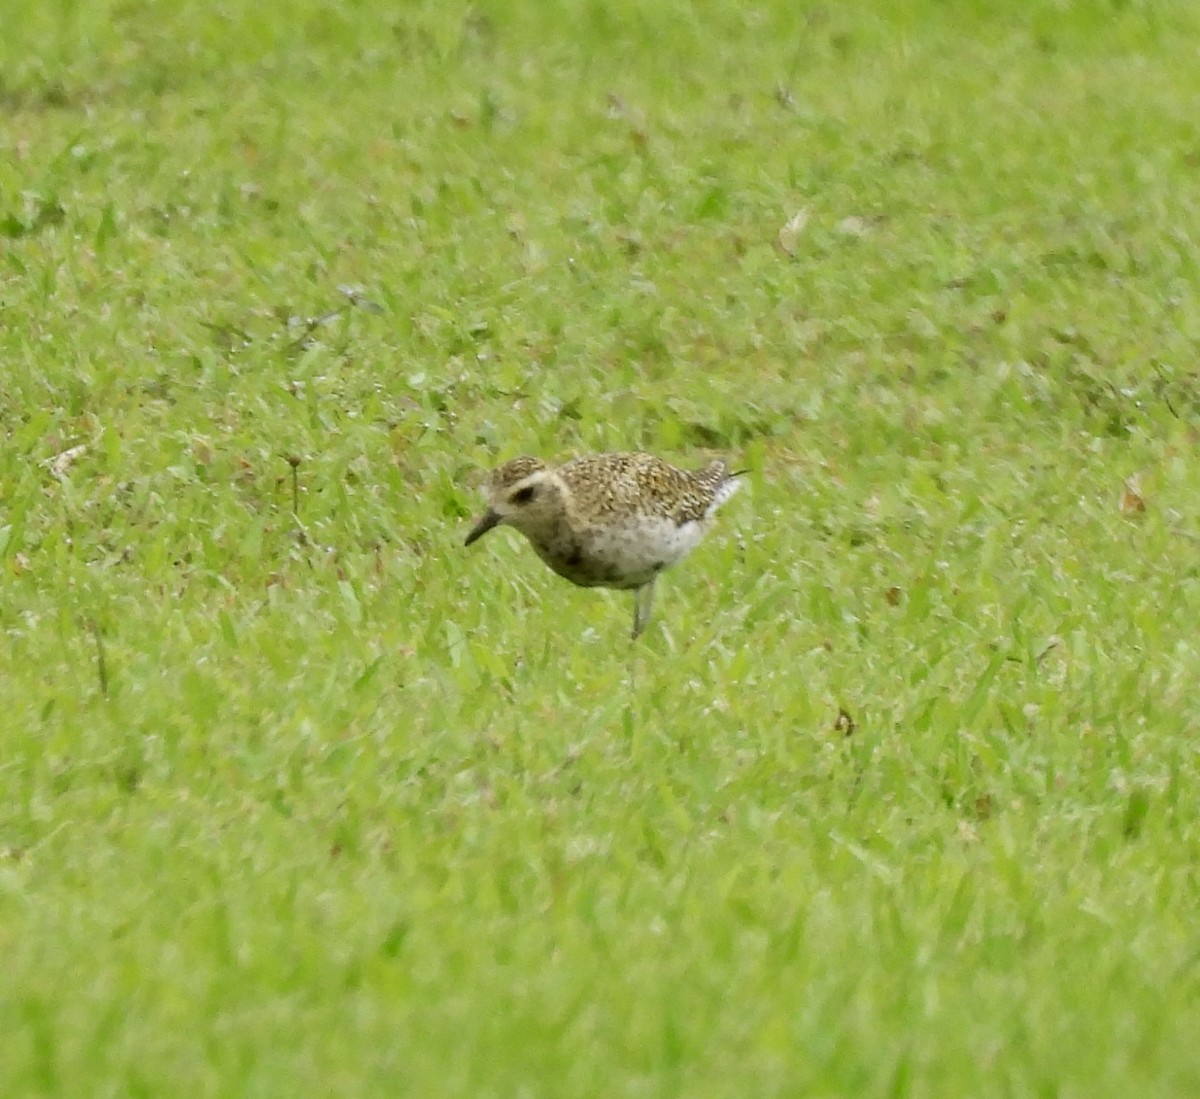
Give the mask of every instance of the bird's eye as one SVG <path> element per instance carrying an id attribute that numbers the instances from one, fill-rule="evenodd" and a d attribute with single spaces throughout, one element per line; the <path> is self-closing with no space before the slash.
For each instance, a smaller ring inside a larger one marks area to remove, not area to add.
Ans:
<path id="1" fill-rule="evenodd" d="M 516 504 L 525 504 L 531 501 L 534 497 L 536 493 L 536 486 L 530 485 L 519 490 L 512 495 L 511 501 Z"/>

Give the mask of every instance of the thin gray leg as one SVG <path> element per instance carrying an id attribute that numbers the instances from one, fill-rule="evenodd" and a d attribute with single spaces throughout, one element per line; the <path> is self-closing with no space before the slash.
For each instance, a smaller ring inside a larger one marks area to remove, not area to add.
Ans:
<path id="1" fill-rule="evenodd" d="M 635 591 L 635 609 L 632 639 L 636 639 L 644 630 L 650 619 L 653 601 L 655 580 L 653 579 Z"/>

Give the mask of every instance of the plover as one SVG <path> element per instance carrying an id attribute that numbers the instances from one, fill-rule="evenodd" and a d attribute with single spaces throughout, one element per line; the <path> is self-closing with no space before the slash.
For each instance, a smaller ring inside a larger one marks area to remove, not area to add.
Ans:
<path id="1" fill-rule="evenodd" d="M 578 586 L 636 590 L 633 638 L 642 632 L 650 618 L 655 580 L 661 571 L 683 559 L 701 542 L 717 509 L 738 490 L 741 471 L 731 472 L 725 460 L 715 460 L 695 472 L 682 470 L 646 453 L 612 453 L 585 456 L 555 467 L 529 456 L 512 459 L 492 472 L 487 491 L 487 509 L 465 538 L 468 546 L 497 525 L 508 524 L 524 534 L 540 558 L 555 572 Z"/>

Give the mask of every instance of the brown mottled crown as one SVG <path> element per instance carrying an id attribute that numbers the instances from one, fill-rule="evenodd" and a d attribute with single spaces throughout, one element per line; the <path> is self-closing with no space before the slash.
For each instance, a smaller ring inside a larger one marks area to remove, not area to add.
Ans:
<path id="1" fill-rule="evenodd" d="M 509 461 L 498 467 L 492 472 L 489 482 L 489 491 L 494 495 L 501 493 L 505 490 L 531 474 L 547 468 L 545 463 L 539 459 L 528 456 L 520 456 Z"/>

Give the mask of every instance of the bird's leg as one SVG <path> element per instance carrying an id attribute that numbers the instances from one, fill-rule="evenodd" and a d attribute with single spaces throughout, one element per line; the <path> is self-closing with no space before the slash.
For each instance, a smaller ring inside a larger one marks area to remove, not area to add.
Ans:
<path id="1" fill-rule="evenodd" d="M 632 639 L 636 639 L 644 630 L 649 621 L 652 609 L 655 579 L 651 580 L 635 590 L 635 609 Z"/>

